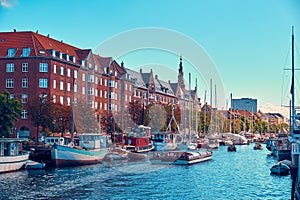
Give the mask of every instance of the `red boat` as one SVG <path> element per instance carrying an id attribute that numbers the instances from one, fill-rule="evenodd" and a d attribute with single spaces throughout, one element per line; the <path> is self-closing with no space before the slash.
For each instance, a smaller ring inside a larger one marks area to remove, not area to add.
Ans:
<path id="1" fill-rule="evenodd" d="M 127 150 L 134 152 L 142 153 L 143 152 L 148 152 L 154 149 L 153 143 L 150 139 L 151 135 L 150 132 L 151 128 L 146 126 L 141 125 L 136 128 L 132 130 L 128 130 L 127 129 L 126 134 L 123 139 L 124 148 Z"/>

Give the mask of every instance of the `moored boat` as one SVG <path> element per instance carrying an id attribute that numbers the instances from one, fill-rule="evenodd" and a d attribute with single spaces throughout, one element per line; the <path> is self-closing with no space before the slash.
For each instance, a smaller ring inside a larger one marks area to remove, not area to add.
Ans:
<path id="1" fill-rule="evenodd" d="M 154 132 L 156 133 L 151 133 L 151 139 L 153 142 L 155 152 L 156 151 L 166 151 L 175 150 L 177 147 L 177 145 L 174 140 L 173 135 L 172 133 L 164 132 Z"/>
<path id="2" fill-rule="evenodd" d="M 262 150 L 263 149 L 263 145 L 260 143 L 256 143 L 254 147 L 253 146 L 254 150 Z"/>
<path id="3" fill-rule="evenodd" d="M 51 152 L 52 161 L 53 160 L 54 162 L 56 167 L 73 166 L 85 165 L 94 164 L 100 163 L 108 151 L 108 149 L 101 149 L 100 142 L 103 136 L 99 134 L 89 133 L 84 133 L 86 134 L 82 134 L 78 135 L 79 139 L 79 146 L 74 146 L 68 145 L 70 146 L 54 144 L 52 147 Z"/>
<path id="4" fill-rule="evenodd" d="M 46 164 L 42 162 L 38 162 L 30 160 L 28 161 L 27 161 L 25 165 L 25 169 L 27 169 L 31 170 L 31 169 L 35 170 L 44 169 L 46 165 Z"/>
<path id="5" fill-rule="evenodd" d="M 22 151 L 21 147 L 21 143 L 25 141 L 24 139 L 5 138 L 1 138 L 0 141 L 0 173 L 15 171 L 20 170 L 25 164 L 28 161 L 29 157 L 29 152 L 26 152 Z"/>
<path id="6" fill-rule="evenodd" d="M 181 165 L 189 165 L 204 162 L 212 159 L 212 152 L 208 151 L 194 151 L 190 150 L 184 151 L 177 150 L 179 151 L 160 152 L 154 153 L 152 157 L 150 158 L 150 162 L 153 164 L 165 164 L 170 165 L 168 164 Z"/>
<path id="7" fill-rule="evenodd" d="M 232 152 L 236 152 L 236 146 L 232 144 L 231 146 L 230 144 L 227 148 L 227 151 Z"/>
<path id="8" fill-rule="evenodd" d="M 133 130 L 127 130 L 123 140 L 123 145 L 125 149 L 130 151 L 139 153 L 148 152 L 154 149 L 154 147 L 153 143 L 150 139 L 150 129 L 152 128 L 145 126 L 141 125 L 139 126 Z"/>
<path id="9" fill-rule="evenodd" d="M 281 162 L 276 163 L 278 164 L 273 165 L 270 169 L 271 173 L 273 174 L 284 175 L 288 175 L 290 171 L 290 167 L 287 165 Z"/>

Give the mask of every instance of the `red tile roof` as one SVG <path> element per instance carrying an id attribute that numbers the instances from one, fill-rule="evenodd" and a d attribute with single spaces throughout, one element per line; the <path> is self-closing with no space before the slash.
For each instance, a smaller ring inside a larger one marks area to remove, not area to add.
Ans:
<path id="1" fill-rule="evenodd" d="M 73 46 L 51 38 L 40 34 L 29 31 L 23 32 L 0 32 L 0 57 L 7 57 L 9 47 L 10 48 L 16 48 L 17 51 L 14 57 L 20 57 L 22 53 L 22 48 L 31 48 L 32 50 L 29 56 L 45 56 L 50 57 L 52 56 L 48 50 L 54 50 L 63 54 L 67 54 L 70 56 L 75 56 L 77 65 L 79 60 L 84 60 L 91 50 L 83 50 Z"/>

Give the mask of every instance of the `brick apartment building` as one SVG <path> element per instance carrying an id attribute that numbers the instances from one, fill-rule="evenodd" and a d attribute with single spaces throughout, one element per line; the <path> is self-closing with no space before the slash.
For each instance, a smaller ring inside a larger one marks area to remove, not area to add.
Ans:
<path id="1" fill-rule="evenodd" d="M 104 57 L 93 54 L 92 49 L 81 49 L 54 39 L 49 36 L 45 36 L 34 32 L 15 32 L 0 32 L 0 92 L 7 90 L 11 93 L 12 97 L 21 99 L 24 109 L 15 125 L 14 137 L 17 133 L 21 137 L 34 137 L 38 129 L 31 122 L 27 108 L 28 99 L 33 96 L 37 96 L 50 98 L 54 102 L 58 102 L 63 105 L 72 106 L 72 97 L 74 97 L 74 102 L 84 99 L 95 112 L 95 118 L 101 119 L 102 117 L 115 116 L 120 115 L 124 116 L 125 109 L 130 101 L 141 101 L 148 104 L 155 102 L 176 104 L 182 105 L 183 100 L 195 104 L 201 104 L 197 95 L 197 89 L 190 91 L 185 89 L 183 74 L 182 58 L 180 58 L 179 74 L 177 83 L 166 82 L 158 79 L 158 76 L 154 76 L 152 70 L 148 73 L 142 72 L 136 72 L 125 67 L 123 62 L 120 64 L 110 57 Z"/>

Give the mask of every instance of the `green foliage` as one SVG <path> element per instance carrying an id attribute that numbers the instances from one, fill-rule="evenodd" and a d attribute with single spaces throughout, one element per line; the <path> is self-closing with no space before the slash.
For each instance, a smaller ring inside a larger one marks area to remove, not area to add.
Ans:
<path id="1" fill-rule="evenodd" d="M 14 121 L 17 120 L 18 115 L 20 115 L 23 109 L 23 107 L 20 100 L 16 98 L 10 98 L 10 94 L 9 92 L 5 90 L 4 92 L 0 94 L 0 137 L 8 137 L 14 124 Z"/>

